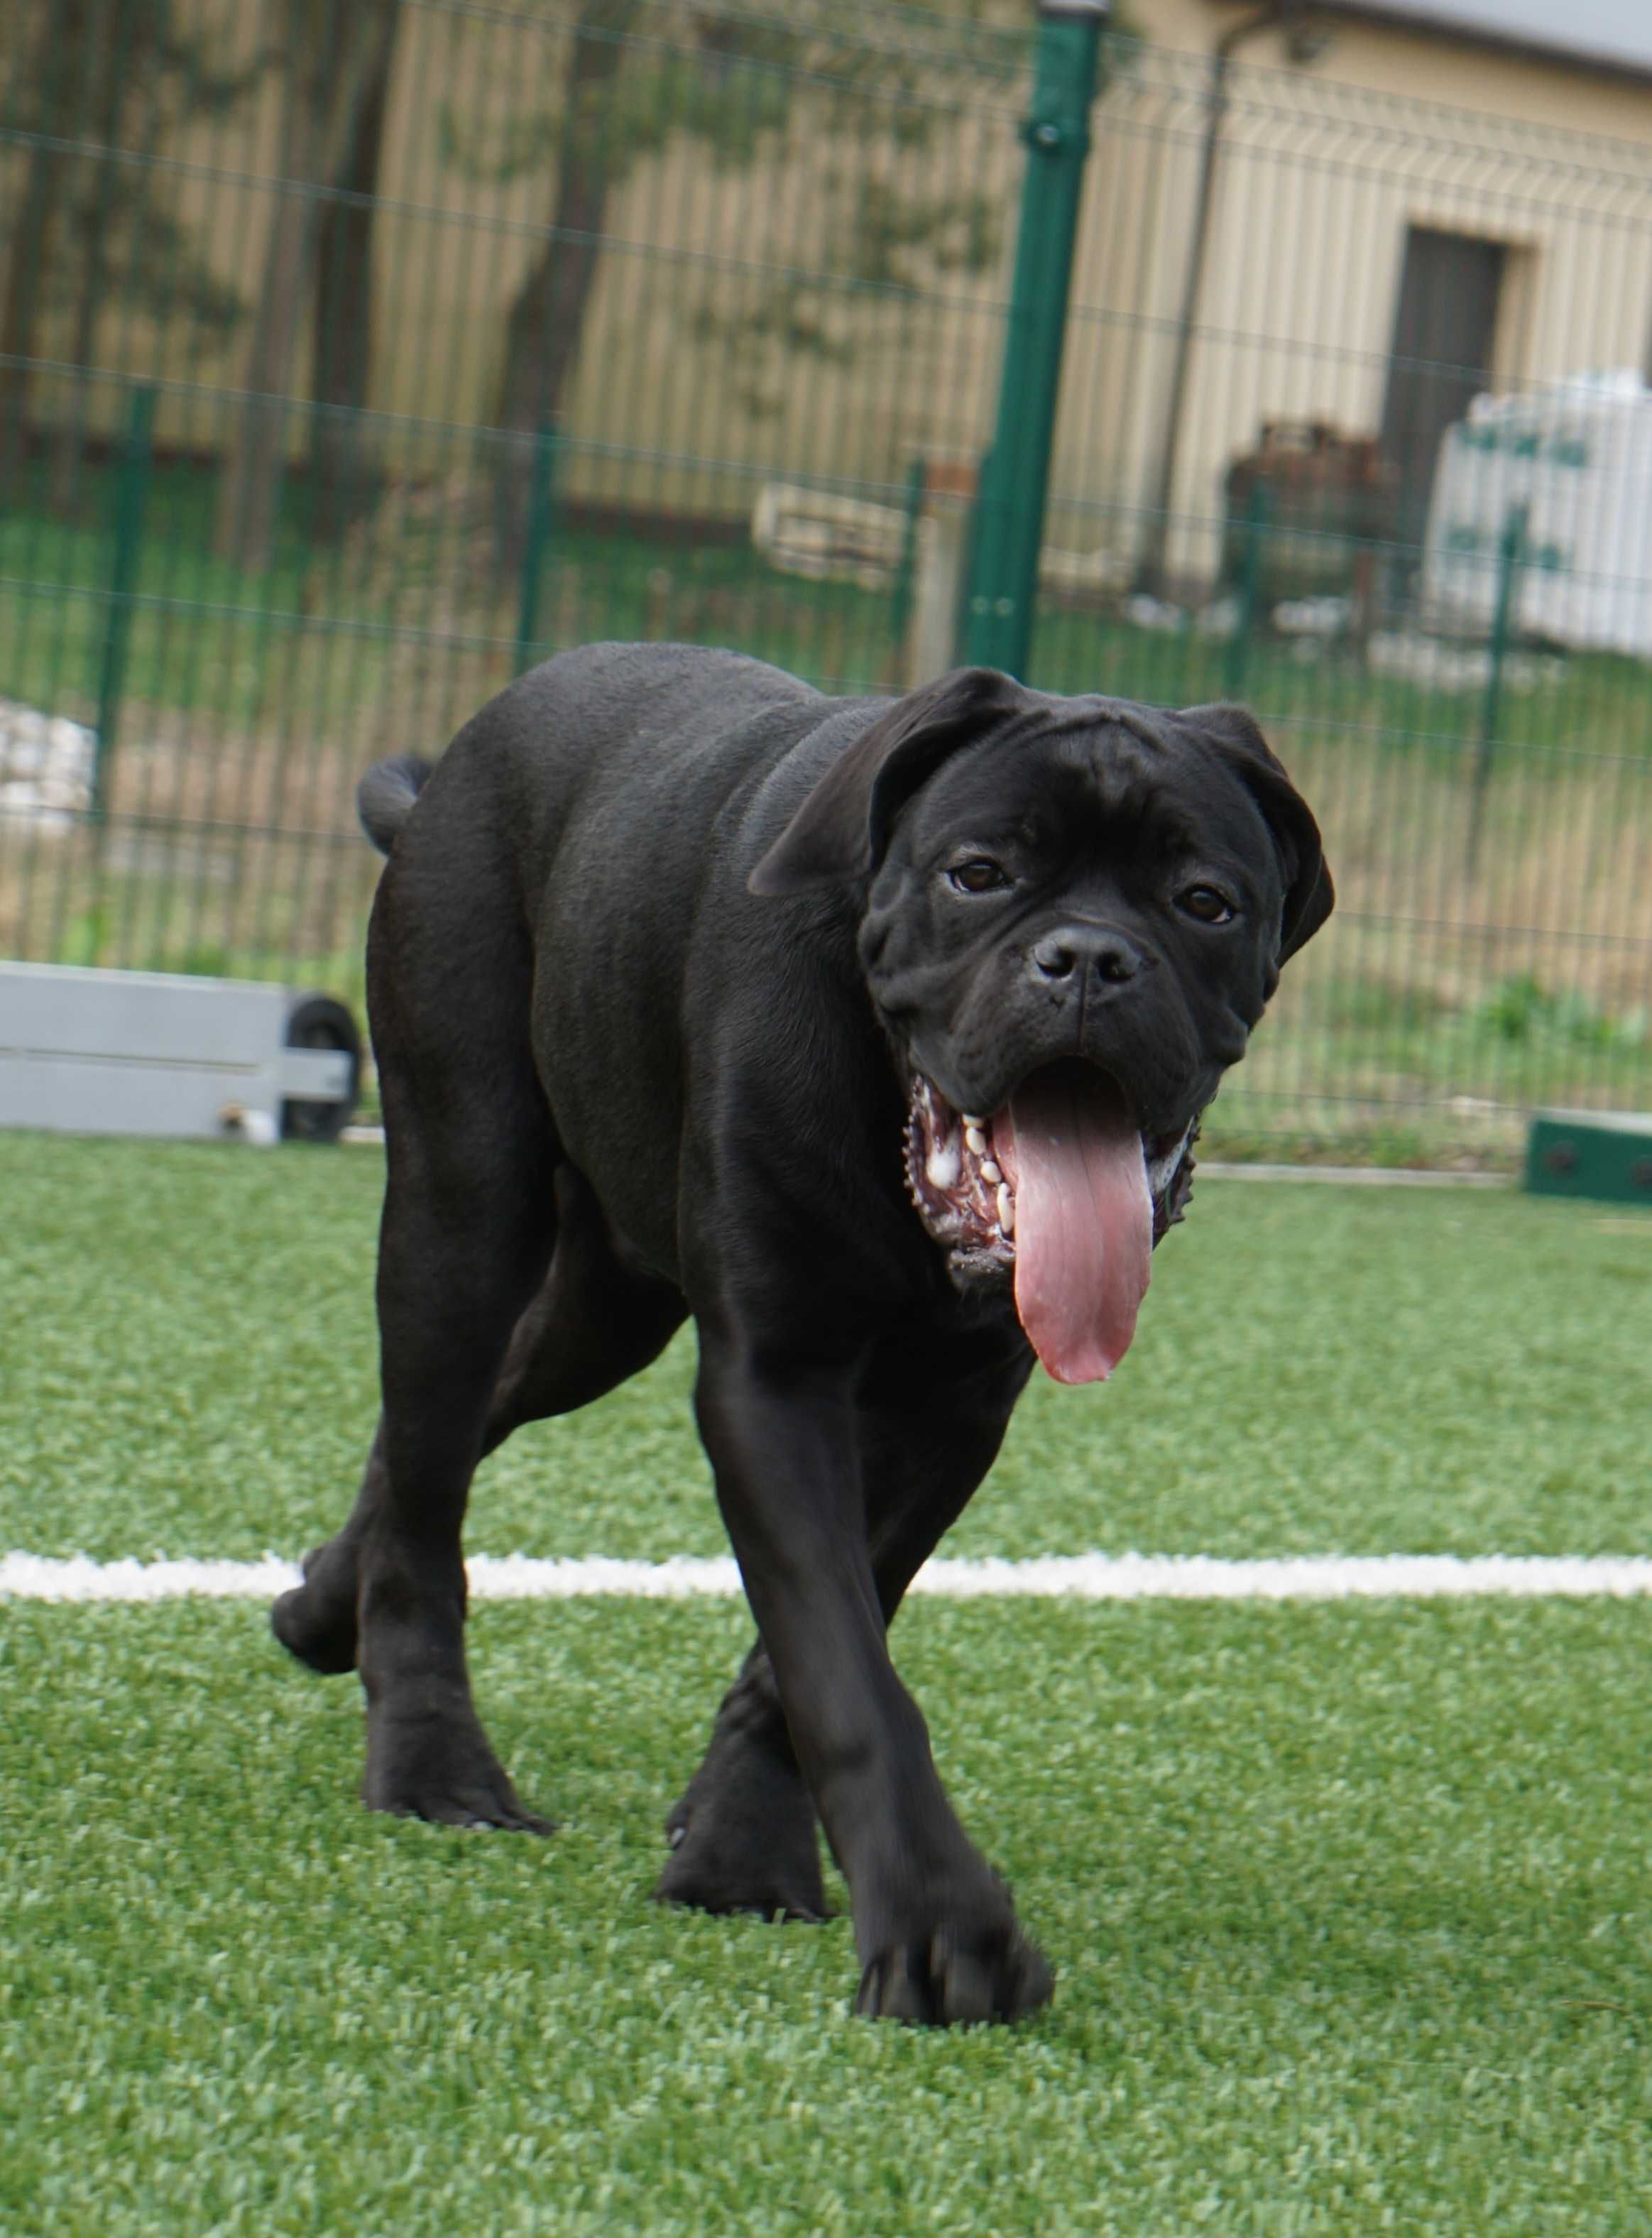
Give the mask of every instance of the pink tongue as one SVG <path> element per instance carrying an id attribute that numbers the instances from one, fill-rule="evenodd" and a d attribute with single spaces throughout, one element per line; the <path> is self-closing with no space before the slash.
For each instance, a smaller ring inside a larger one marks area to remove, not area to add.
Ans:
<path id="1" fill-rule="evenodd" d="M 1094 1070 L 1066 1066 L 1047 1068 L 1025 1082 L 1008 1104 L 1014 1173 L 1015 1301 L 1019 1318 L 1047 1372 L 1059 1381 L 1073 1383 L 1107 1379 L 1127 1349 L 1150 1276 L 1153 1215 L 1140 1135 L 1116 1087 Z"/>

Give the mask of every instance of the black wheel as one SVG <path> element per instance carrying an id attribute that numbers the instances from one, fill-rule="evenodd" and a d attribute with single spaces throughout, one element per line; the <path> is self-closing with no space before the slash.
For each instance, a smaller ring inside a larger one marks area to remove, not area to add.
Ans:
<path id="1" fill-rule="evenodd" d="M 281 1129 L 282 1139 L 327 1143 L 337 1141 L 354 1114 L 359 1093 L 362 1059 L 361 1037 L 349 1009 L 340 1002 L 321 994 L 295 997 L 287 1021 L 285 1043 L 290 1048 L 338 1050 L 347 1053 L 349 1060 L 347 1095 L 336 1102 L 288 1098 L 281 1105 Z"/>

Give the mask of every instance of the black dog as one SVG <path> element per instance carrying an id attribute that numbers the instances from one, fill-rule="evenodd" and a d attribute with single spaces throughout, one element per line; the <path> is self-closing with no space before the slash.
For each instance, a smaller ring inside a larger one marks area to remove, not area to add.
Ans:
<path id="1" fill-rule="evenodd" d="M 690 1313 L 698 1325 L 697 1419 L 760 1636 L 718 1715 L 706 1758 L 672 1814 L 662 1897 L 711 1910 L 822 1916 L 816 1812 L 851 1889 L 864 2012 L 938 2023 L 1014 2018 L 1048 1999 L 1053 1977 L 944 1796 L 920 1712 L 890 1665 L 885 1633 L 909 1583 L 988 1472 L 1036 1354 L 1062 1380 L 1104 1377 L 1129 1343 L 1153 1244 L 1186 1198 L 1193 1126 L 1259 1016 L 1284 960 L 1325 921 L 1332 899 L 1314 822 L 1246 714 L 1224 706 L 1164 713 L 1117 700 L 1047 697 L 990 671 L 962 671 L 898 700 L 831 699 L 757 661 L 690 647 L 597 646 L 550 661 L 492 700 L 430 772 L 411 758 L 380 765 L 361 786 L 363 823 L 389 858 L 372 917 L 368 985 L 389 1151 L 378 1281 L 384 1412 L 354 1514 L 274 1608 L 278 1637 L 318 1670 L 360 1669 L 367 1705 L 367 1804 L 434 1820 L 549 1831 L 521 1806 L 474 1713 L 466 1673 L 461 1524 L 475 1464 L 520 1424 L 583 1406 L 647 1364 Z"/>

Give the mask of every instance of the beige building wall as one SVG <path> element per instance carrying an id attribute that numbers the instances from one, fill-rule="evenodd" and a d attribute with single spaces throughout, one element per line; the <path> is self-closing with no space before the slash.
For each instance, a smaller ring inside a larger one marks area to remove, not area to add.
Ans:
<path id="1" fill-rule="evenodd" d="M 1376 436 L 1381 424 L 1408 228 L 1428 228 L 1501 244 L 1506 252 L 1491 368 L 1496 386 L 1522 387 L 1589 369 L 1645 364 L 1652 321 L 1652 87 L 1360 23 L 1342 22 L 1312 64 L 1293 66 L 1277 30 L 1245 43 L 1231 71 L 1176 443 L 1167 558 L 1173 575 L 1207 581 L 1216 571 L 1225 471 L 1273 420 L 1325 420 L 1350 435 Z M 1097 112 L 1101 155 L 1094 170 L 1060 459 L 1061 491 L 1094 493 L 1096 522 L 1136 549 L 1156 493 L 1193 234 L 1215 38 L 1253 11 L 1203 0 L 1139 0 L 1134 14 L 1160 50 L 1141 57 Z"/>
<path id="2" fill-rule="evenodd" d="M 605 246 L 562 419 L 573 440 L 563 467 L 564 487 L 592 499 L 691 513 L 748 513 L 763 478 L 781 473 L 898 486 L 918 451 L 979 452 L 995 377 L 1021 165 L 1021 88 L 977 88 L 963 76 L 942 95 L 927 145 L 908 149 L 886 128 L 875 85 L 842 106 L 804 99 L 784 158 L 721 166 L 703 142 L 684 137 L 625 169 L 604 211 Z M 495 415 L 509 308 L 539 249 L 553 202 L 552 163 L 511 162 L 541 109 L 554 115 L 567 53 L 566 36 L 485 11 L 406 9 L 388 100 L 375 229 L 372 408 L 385 418 L 373 440 L 402 470 L 434 475 L 466 467 L 478 454 L 467 434 Z M 281 188 L 279 88 L 273 76 L 230 120 L 188 125 L 145 157 L 173 217 L 248 307 L 242 326 L 227 337 L 122 303 L 101 321 L 97 358 L 112 373 L 162 381 L 155 432 L 162 445 L 216 453 L 227 444 L 246 380 L 250 327 Z M 981 271 L 917 256 L 918 294 L 862 288 L 846 262 L 840 218 L 848 195 L 870 180 L 915 195 L 983 193 L 999 203 L 996 254 Z M 790 308 L 821 333 L 820 349 L 752 346 L 740 322 L 783 314 L 786 276 L 816 272 L 827 281 Z M 77 399 L 91 428 L 108 434 L 119 427 L 124 389 L 116 379 L 91 382 Z M 287 394 L 306 394 L 313 338 L 306 320 L 287 365 Z M 69 408 L 68 384 L 48 374 L 36 381 L 36 412 L 50 420 Z M 67 309 L 44 322 L 43 355 L 63 359 L 72 321 Z M 285 447 L 296 459 L 307 447 L 302 403 L 288 414 Z M 231 19 L 251 43 L 258 27 L 252 12 Z"/>
<path id="3" fill-rule="evenodd" d="M 1379 427 L 1407 227 L 1431 226 L 1503 243 L 1508 250 L 1494 370 L 1509 385 L 1644 360 L 1652 321 L 1652 87 L 1349 21 L 1311 66 L 1292 66 L 1275 31 L 1246 43 L 1232 75 L 1176 441 L 1170 564 L 1194 579 L 1215 572 L 1225 470 L 1272 419 L 1323 419 L 1353 434 Z M 692 141 L 641 162 L 608 202 L 605 247 L 565 420 L 573 436 L 564 487 L 616 504 L 739 517 L 769 475 L 895 492 L 916 454 L 975 454 L 990 434 L 1021 166 L 1025 87 L 1003 83 L 967 98 L 919 150 L 819 128 L 781 165 L 721 169 Z M 392 84 L 375 250 L 373 403 L 390 457 L 432 477 L 467 467 L 495 406 L 507 308 L 539 245 L 551 201 L 549 172 L 498 162 L 562 70 L 562 40 L 483 14 L 408 9 Z M 1096 110 L 1059 431 L 1052 540 L 1068 548 L 1139 552 L 1164 451 L 1215 37 L 1251 12 L 1228 0 L 1131 0 L 1153 49 L 1125 62 Z M 827 348 L 757 354 L 730 338 L 738 320 L 774 303 L 784 275 L 841 266 L 844 176 L 879 177 L 918 192 L 982 191 L 1000 214 L 995 258 L 981 272 L 930 259 L 913 296 L 859 288 L 850 273 L 800 300 Z M 177 217 L 250 302 L 255 294 L 278 192 L 279 124 L 272 85 L 260 105 L 149 152 Z M 158 422 L 163 442 L 221 450 L 245 375 L 247 329 L 223 340 L 117 307 L 99 328 L 102 362 L 171 381 Z M 86 391 L 93 426 L 118 425 L 121 392 L 109 382 Z M 310 342 L 302 335 L 288 379 L 303 394 Z M 303 451 L 304 416 L 293 413 L 287 447 Z M 41 382 L 48 410 L 66 392 Z"/>

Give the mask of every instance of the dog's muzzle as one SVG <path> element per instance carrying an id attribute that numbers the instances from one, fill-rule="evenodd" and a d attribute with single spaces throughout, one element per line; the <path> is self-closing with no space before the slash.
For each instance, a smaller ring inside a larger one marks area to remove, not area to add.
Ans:
<path id="1" fill-rule="evenodd" d="M 1182 1215 L 1191 1185 L 1193 1125 L 1173 1136 L 1147 1136 L 1139 1128 L 1118 1082 L 1099 1068 L 1073 1059 L 1035 1069 L 991 1113 L 961 1112 L 922 1074 L 913 1078 L 904 1141 L 908 1191 L 929 1235 L 947 1254 L 949 1272 L 960 1288 L 1013 1279 L 1018 1315 L 1047 1369 L 1062 1381 L 1100 1380 L 1109 1374 L 1131 1341 L 1154 1241 Z"/>

